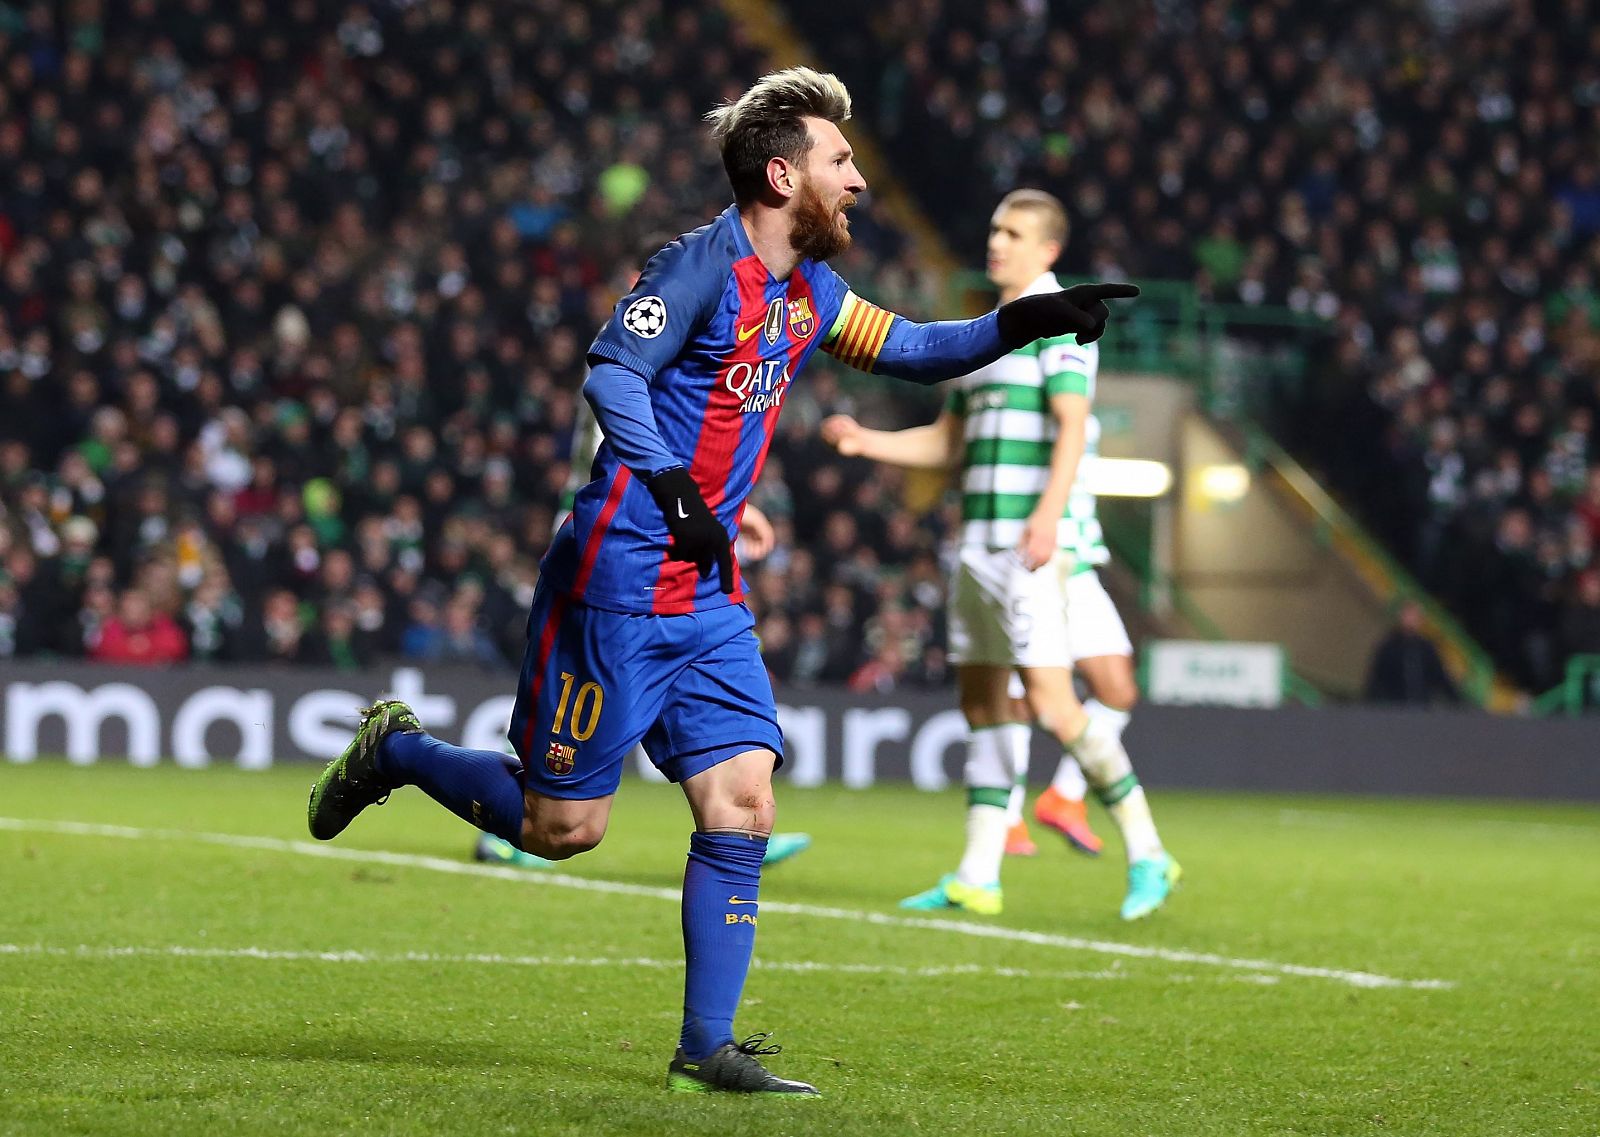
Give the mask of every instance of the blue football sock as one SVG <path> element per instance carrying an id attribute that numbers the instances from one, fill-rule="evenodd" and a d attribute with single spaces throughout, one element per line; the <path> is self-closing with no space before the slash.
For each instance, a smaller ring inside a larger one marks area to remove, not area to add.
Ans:
<path id="1" fill-rule="evenodd" d="M 680 1046 L 689 1061 L 699 1061 L 733 1040 L 732 1023 L 742 992 L 754 946 L 761 867 L 768 840 L 729 832 L 697 832 L 692 835 L 682 894 L 682 924 L 686 957 L 685 1006 Z"/>
<path id="2" fill-rule="evenodd" d="M 470 749 L 445 743 L 425 733 L 395 732 L 385 737 L 379 747 L 377 765 L 382 777 L 396 785 L 416 785 L 436 801 L 476 827 L 499 836 L 520 848 L 524 809 L 524 794 L 520 776 L 522 767 L 518 759 L 499 751 Z"/>

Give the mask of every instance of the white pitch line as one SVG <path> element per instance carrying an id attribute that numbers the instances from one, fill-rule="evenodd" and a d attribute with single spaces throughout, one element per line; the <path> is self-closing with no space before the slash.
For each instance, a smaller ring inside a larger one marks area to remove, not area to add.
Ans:
<path id="1" fill-rule="evenodd" d="M 78 945 L 71 947 L 40 944 L 0 943 L 0 956 L 32 956 L 100 959 L 159 958 L 214 960 L 245 960 L 369 965 L 408 964 L 488 965 L 521 967 L 630 968 L 679 971 L 683 966 L 683 960 L 631 957 L 528 956 L 493 953 L 444 954 L 423 952 L 377 953 L 348 950 L 315 951 L 270 949 L 253 946 L 238 948 L 200 948 L 181 945 L 151 946 L 129 945 Z M 818 961 L 769 961 L 754 959 L 751 967 L 758 971 L 879 975 L 913 978 L 942 978 L 961 976 L 1039 980 L 1120 980 L 1130 978 L 1127 972 L 1115 969 L 1087 971 L 1040 971 L 1020 968 L 967 965 L 910 967 L 905 965 L 837 963 Z"/>
<path id="2" fill-rule="evenodd" d="M 1323 979 L 1363 988 L 1445 989 L 1456 986 L 1452 981 L 1436 979 L 1404 979 L 1371 972 L 1319 967 L 1061 935 L 934 917 L 910 917 L 763 899 L 763 911 L 899 928 L 914 928 L 1115 956 L 1228 968 L 1250 972 Z M 0 817 L 0 829 L 128 839 L 178 840 L 232 847 L 284 852 L 327 859 L 425 869 L 449 874 L 484 877 L 592 892 L 645 897 L 677 903 L 682 898 L 679 890 L 419 855 L 344 848 L 325 844 L 265 837 Z"/>
<path id="3" fill-rule="evenodd" d="M 1428 824 L 1447 825 L 1454 833 L 1475 829 L 1491 829 L 1527 836 L 1569 838 L 1585 835 L 1600 839 L 1600 827 L 1576 822 L 1545 822 L 1503 818 L 1448 818 L 1436 816 L 1409 819 L 1408 824 Z M 1284 808 L 1276 813 L 1280 826 L 1331 829 L 1380 827 L 1390 825 L 1392 821 L 1354 812 Z"/>

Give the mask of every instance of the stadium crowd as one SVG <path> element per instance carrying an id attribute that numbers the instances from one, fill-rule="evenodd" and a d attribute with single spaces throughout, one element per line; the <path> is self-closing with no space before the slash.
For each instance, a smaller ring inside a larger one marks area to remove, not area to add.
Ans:
<path id="1" fill-rule="evenodd" d="M 526 608 L 562 493 L 585 346 L 650 250 L 712 216 L 727 200 L 726 182 L 699 115 L 765 70 L 765 62 L 713 8 L 648 0 L 350 4 L 77 0 L 0 8 L 0 658 L 41 654 L 157 665 L 187 659 L 321 664 L 352 669 L 390 658 L 513 667 L 521 655 Z M 795 398 L 757 501 L 776 521 L 780 545 L 755 580 L 775 672 L 786 680 L 942 681 L 936 534 L 901 511 L 888 473 L 845 474 L 813 435 L 822 414 L 853 406 L 821 363 Z M 906 311 L 929 310 L 934 294 L 895 233 L 863 216 L 842 270 L 871 294 Z"/>
<path id="2" fill-rule="evenodd" d="M 585 346 L 646 252 L 722 207 L 725 181 L 698 118 L 767 63 L 717 8 L 661 0 L 373 0 L 367 3 L 74 0 L 0 7 L 0 657 L 41 653 L 155 663 L 185 658 L 366 664 L 383 657 L 511 665 L 521 653 L 523 612 L 558 509 Z M 1017 183 L 1053 189 L 1068 203 L 1076 233 L 1063 267 L 1109 279 L 1189 279 L 1203 297 L 1318 312 L 1338 337 L 1311 385 L 1300 448 L 1526 685 L 1550 686 L 1566 652 L 1600 651 L 1600 472 L 1592 433 L 1600 399 L 1600 34 L 1583 0 L 1515 0 L 1451 25 L 1452 5 L 1174 2 L 1090 5 L 894 0 L 870 13 L 836 5 L 790 5 L 794 19 L 857 92 L 862 115 L 958 249 L 977 249 L 992 200 Z M 906 513 L 893 472 L 843 465 L 814 436 L 822 415 L 883 396 L 817 362 L 794 390 L 755 502 L 777 523 L 779 548 L 750 578 L 773 673 L 794 681 L 944 684 L 940 540 L 951 516 Z M 941 296 L 900 235 L 862 210 L 842 273 L 878 301 L 912 314 L 934 314 Z"/>
<path id="3" fill-rule="evenodd" d="M 1600 465 L 1593 435 L 1600 385 L 1600 29 L 1588 0 L 1494 0 L 1483 4 L 1284 0 L 1061 4 L 895 0 L 873 8 L 863 37 L 856 8 L 792 4 L 791 12 L 860 94 L 866 117 L 928 209 L 962 248 L 973 246 L 994 196 L 1020 183 L 1053 190 L 1067 202 L 1076 234 L 1063 268 L 1105 279 L 1187 279 L 1202 298 L 1315 312 L 1330 321 L 1336 338 L 1295 413 L 1292 443 L 1457 612 L 1522 684 L 1551 686 L 1566 652 L 1600 652 Z"/>

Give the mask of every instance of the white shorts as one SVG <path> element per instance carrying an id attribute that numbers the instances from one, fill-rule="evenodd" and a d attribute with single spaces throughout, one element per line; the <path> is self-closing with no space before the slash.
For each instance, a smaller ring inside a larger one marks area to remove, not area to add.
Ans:
<path id="1" fill-rule="evenodd" d="M 1077 562 L 1068 554 L 1058 553 L 1049 564 L 1029 573 L 1015 550 L 960 549 L 949 613 L 950 660 L 954 663 L 1025 667 L 1071 667 L 1077 660 L 1105 655 L 1132 655 L 1132 644 L 1114 605 L 1095 571 L 1072 572 Z"/>

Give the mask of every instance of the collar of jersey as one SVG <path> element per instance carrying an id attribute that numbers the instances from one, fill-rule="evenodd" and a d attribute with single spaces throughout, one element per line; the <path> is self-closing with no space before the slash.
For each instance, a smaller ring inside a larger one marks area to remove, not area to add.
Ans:
<path id="1" fill-rule="evenodd" d="M 1062 288 L 1052 270 L 1046 271 L 1033 281 L 1021 292 L 1020 296 L 1040 295 L 1058 291 Z"/>
<path id="2" fill-rule="evenodd" d="M 1061 287 L 1052 271 L 1046 271 L 1037 278 L 1018 294 L 1018 298 L 1025 296 L 1038 295 L 1059 291 Z"/>
<path id="3" fill-rule="evenodd" d="M 743 226 L 736 203 L 727 207 L 720 216 L 727 221 L 732 233 L 738 255 L 735 260 L 740 260 L 757 255 Z M 763 263 L 762 270 L 768 284 L 777 281 Z M 803 259 L 798 261 L 791 275 L 801 272 L 802 266 L 811 262 Z M 1049 292 L 1055 289 L 1044 289 Z"/>
<path id="4" fill-rule="evenodd" d="M 739 260 L 756 255 L 755 251 L 743 226 L 736 202 L 728 206 L 723 212 L 722 216 L 727 222 L 730 228 L 738 255 L 735 259 Z"/>

